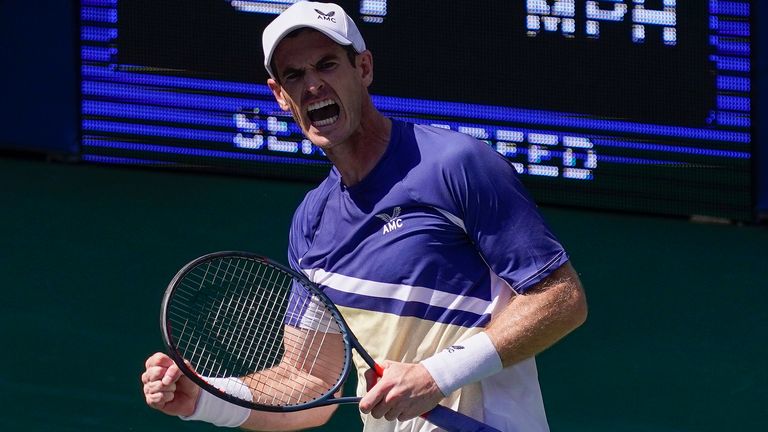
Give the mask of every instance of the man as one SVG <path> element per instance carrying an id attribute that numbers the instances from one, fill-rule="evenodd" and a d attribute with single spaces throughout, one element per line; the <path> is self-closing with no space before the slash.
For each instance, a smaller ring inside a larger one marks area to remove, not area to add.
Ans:
<path id="1" fill-rule="evenodd" d="M 307 195 L 294 216 L 289 241 L 289 263 L 326 289 L 363 345 L 386 368 L 380 379 L 356 358 L 365 431 L 426 431 L 435 429 L 418 416 L 439 403 L 458 410 L 505 431 L 548 431 L 537 375 L 534 356 L 580 325 L 586 318 L 585 295 L 562 246 L 555 240 L 520 184 L 511 165 L 481 142 L 462 134 L 431 127 L 410 124 L 386 118 L 373 105 L 368 91 L 373 79 L 373 59 L 354 23 L 338 5 L 300 1 L 286 10 L 264 30 L 263 41 L 268 84 L 282 110 L 290 111 L 306 136 L 326 154 L 334 166 L 326 181 Z M 292 430 L 325 424 L 334 406 L 292 413 L 251 412 L 209 396 L 180 373 L 169 358 L 159 352 L 148 359 L 142 378 L 147 404 L 166 413 L 223 425 L 262 430 Z"/>

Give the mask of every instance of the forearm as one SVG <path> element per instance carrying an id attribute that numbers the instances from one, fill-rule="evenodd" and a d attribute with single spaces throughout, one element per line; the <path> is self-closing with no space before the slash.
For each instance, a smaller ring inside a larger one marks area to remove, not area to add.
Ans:
<path id="1" fill-rule="evenodd" d="M 334 386 L 339 374 L 343 369 L 343 339 L 338 334 L 324 334 L 322 338 L 309 337 L 307 331 L 290 326 L 285 326 L 285 352 L 281 363 L 269 369 L 252 374 L 244 378 L 252 393 L 254 402 L 263 404 L 292 405 L 308 402 L 325 395 L 328 390 Z M 291 431 L 320 426 L 326 423 L 336 409 L 336 404 L 301 411 L 285 412 L 252 411 L 246 421 L 241 427 L 252 430 L 265 431 Z M 308 366 L 314 363 L 306 361 L 307 356 L 315 356 L 322 348 L 325 360 L 323 367 L 313 368 Z M 303 342 L 307 339 L 313 341 L 324 340 L 322 347 Z"/>
<path id="2" fill-rule="evenodd" d="M 291 365 L 284 357 L 283 362 L 269 369 L 263 370 L 243 378 L 243 382 L 250 390 L 254 402 L 261 405 L 284 406 L 291 406 L 303 403 L 322 397 L 334 386 L 335 382 L 331 380 L 325 380 L 307 371 L 294 367 L 295 362 L 290 361 Z"/>
<path id="3" fill-rule="evenodd" d="M 515 296 L 504 310 L 492 320 L 486 330 L 487 334 L 495 346 L 505 367 L 536 355 L 549 347 L 583 323 L 587 314 L 586 299 L 578 276 L 570 263 L 566 263 L 524 294 Z"/>
<path id="4" fill-rule="evenodd" d="M 257 431 L 291 431 L 304 429 L 321 426 L 327 422 L 335 410 L 338 405 L 330 405 L 306 410 L 291 412 L 274 412 L 252 411 L 248 419 L 241 426 L 241 428 Z"/>
<path id="5" fill-rule="evenodd" d="M 279 407 L 295 406 L 323 396 L 332 385 L 302 371 L 282 363 L 274 367 L 240 378 L 207 378 L 208 382 L 233 397 L 259 405 Z M 199 391 L 193 411 L 181 418 L 188 420 L 202 420 L 219 426 L 236 427 L 264 431 L 284 431 L 304 429 L 324 424 L 334 411 L 333 407 L 324 407 L 319 409 L 296 412 L 279 412 L 252 410 L 233 404 L 204 391 Z"/>

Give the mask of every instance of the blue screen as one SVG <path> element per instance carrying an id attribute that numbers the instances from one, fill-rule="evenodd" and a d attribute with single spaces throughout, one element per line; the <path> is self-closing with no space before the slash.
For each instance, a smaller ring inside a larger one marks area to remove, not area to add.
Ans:
<path id="1" fill-rule="evenodd" d="M 359 26 L 374 57 L 375 77 L 371 90 L 375 104 L 386 116 L 455 130 L 477 137 L 508 158 L 539 203 L 683 216 L 702 215 L 745 220 L 752 218 L 752 83 L 751 10 L 749 1 L 614 0 L 610 1 L 559 0 L 419 2 L 414 1 L 339 1 Z M 320 180 L 331 166 L 320 150 L 305 139 L 289 115 L 280 110 L 267 87 L 261 48 L 261 30 L 293 1 L 195 0 L 90 0 L 81 2 L 83 159 L 94 162 L 233 172 L 259 176 Z"/>

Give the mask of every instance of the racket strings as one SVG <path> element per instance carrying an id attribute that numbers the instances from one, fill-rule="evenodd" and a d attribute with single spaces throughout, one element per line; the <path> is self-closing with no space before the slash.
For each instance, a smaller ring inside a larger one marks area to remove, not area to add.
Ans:
<path id="1" fill-rule="evenodd" d="M 271 381 L 280 381 L 283 385 L 288 377 L 288 380 L 290 377 L 279 374 L 274 370 L 271 370 L 270 377 Z M 203 365 L 206 370 L 212 370 L 209 363 L 210 357 L 206 355 L 206 361 L 201 363 L 199 361 L 198 363 Z M 306 343 L 307 341 L 311 341 L 317 334 L 317 332 L 313 332 L 311 337 L 304 336 L 300 338 L 302 342 Z M 235 304 L 239 305 L 240 308 L 244 304 L 241 297 L 240 301 L 227 303 L 227 307 L 230 308 Z M 235 329 L 236 325 L 224 329 L 224 336 L 228 336 L 228 333 L 233 333 L 229 330 Z M 222 311 L 222 303 L 216 310 L 216 316 L 219 317 Z M 221 367 L 213 371 L 218 375 L 222 374 Z M 288 358 L 288 362 L 293 364 L 298 367 L 296 359 L 292 362 L 290 361 L 293 359 Z M 244 340 L 248 339 L 250 335 L 250 331 L 247 336 L 240 339 Z M 232 349 L 232 344 L 231 343 L 226 347 L 231 351 Z M 268 349 L 265 351 L 274 353 L 275 349 Z M 296 390 L 295 386 L 292 386 L 292 391 L 295 392 Z M 261 334 L 262 336 L 268 333 L 262 331 Z M 262 339 L 261 343 L 262 347 L 265 343 Z M 276 339 L 272 339 L 273 346 Z M 288 384 L 293 384 L 295 383 L 288 382 Z M 225 369 L 224 373 L 225 375 L 227 371 Z M 243 328 L 244 324 L 239 327 Z M 220 332 L 217 336 L 221 336 Z M 225 314 L 228 311 L 224 310 Z M 230 342 L 231 340 L 234 338 L 230 338 Z M 210 322 L 210 318 L 208 321 Z"/>
<path id="2" fill-rule="evenodd" d="M 236 376 L 240 378 L 253 394 L 255 404 L 283 406 L 305 403 L 326 395 L 343 377 L 347 347 L 339 337 L 329 337 L 340 332 L 338 324 L 326 305 L 289 274 L 260 261 L 242 258 L 219 258 L 200 265 L 188 272 L 178 284 L 167 313 L 173 338 L 180 354 L 191 364 L 194 371 L 203 378 Z M 222 388 L 224 392 L 238 394 L 231 389 Z"/>

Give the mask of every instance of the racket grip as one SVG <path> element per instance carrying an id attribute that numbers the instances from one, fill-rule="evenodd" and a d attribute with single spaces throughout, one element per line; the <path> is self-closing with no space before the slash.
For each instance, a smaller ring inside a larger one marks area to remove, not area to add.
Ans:
<path id="1" fill-rule="evenodd" d="M 432 424 L 441 428 L 449 432 L 500 432 L 499 430 L 463 414 L 454 411 L 439 404 L 432 410 L 421 416 Z"/>
<path id="2" fill-rule="evenodd" d="M 377 363 L 374 363 L 374 369 L 376 373 L 379 378 L 383 376 L 383 374 L 384 370 L 382 366 Z"/>
<path id="3" fill-rule="evenodd" d="M 487 425 L 464 414 L 459 413 L 441 405 L 437 405 L 434 409 L 420 416 L 432 424 L 441 428 L 448 432 L 502 432 L 497 429 Z M 384 370 L 382 366 L 377 363 L 373 363 L 373 368 L 378 377 L 382 377 Z"/>
<path id="4" fill-rule="evenodd" d="M 377 363 L 373 363 L 372 369 L 373 369 L 375 373 L 377 378 L 371 382 L 368 383 L 367 391 L 370 391 L 374 385 L 379 381 L 377 380 L 383 376 L 383 372 L 384 370 L 382 366 Z"/>

